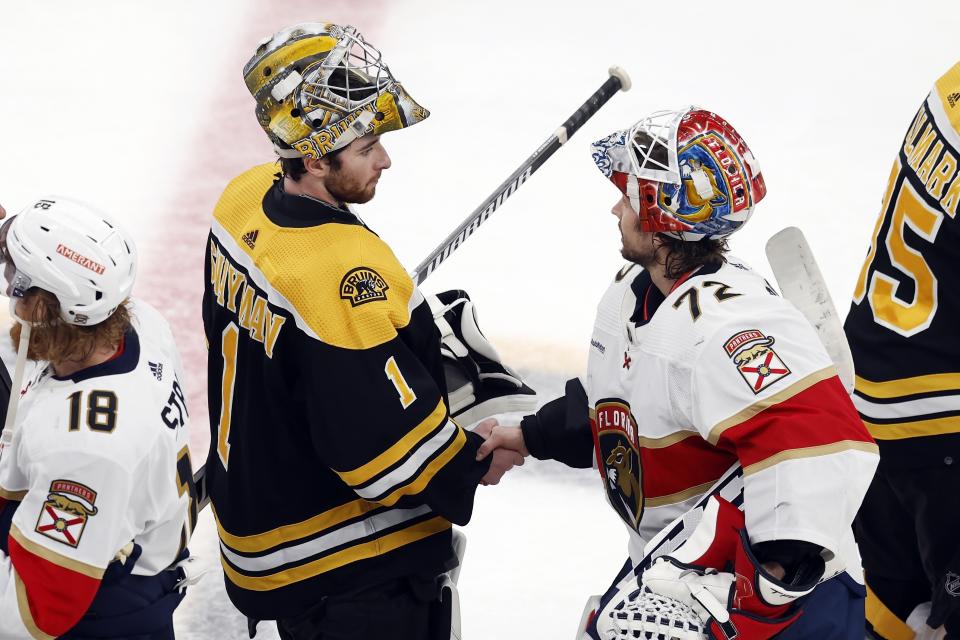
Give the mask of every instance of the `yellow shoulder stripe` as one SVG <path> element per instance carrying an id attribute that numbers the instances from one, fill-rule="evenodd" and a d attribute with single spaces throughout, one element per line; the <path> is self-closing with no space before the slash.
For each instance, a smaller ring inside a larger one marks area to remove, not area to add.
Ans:
<path id="1" fill-rule="evenodd" d="M 957 63 L 940 78 L 936 84 L 936 90 L 941 100 L 945 112 L 948 116 L 955 131 L 960 132 L 960 63 Z"/>
<path id="2" fill-rule="evenodd" d="M 441 398 L 436 408 L 422 421 L 388 449 L 369 462 L 353 470 L 341 472 L 336 472 L 344 482 L 351 486 L 362 485 L 380 474 L 386 469 L 394 465 L 440 424 L 446 416 L 446 406 Z"/>

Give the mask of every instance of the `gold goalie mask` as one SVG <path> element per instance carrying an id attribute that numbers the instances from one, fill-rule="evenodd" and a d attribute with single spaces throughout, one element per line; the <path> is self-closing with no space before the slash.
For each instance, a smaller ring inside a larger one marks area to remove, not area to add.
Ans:
<path id="1" fill-rule="evenodd" d="M 429 117 L 429 112 L 412 99 L 390 72 L 378 50 L 365 41 L 355 27 L 324 23 L 302 23 L 283 30 L 262 42 L 243 70 L 246 86 L 255 99 L 257 118 L 280 156 L 289 158 L 306 157 L 319 158 L 368 133 L 379 134 L 413 125 Z"/>

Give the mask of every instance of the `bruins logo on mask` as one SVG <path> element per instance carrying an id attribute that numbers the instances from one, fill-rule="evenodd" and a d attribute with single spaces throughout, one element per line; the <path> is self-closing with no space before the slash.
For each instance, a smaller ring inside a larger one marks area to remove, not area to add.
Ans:
<path id="1" fill-rule="evenodd" d="M 340 286 L 340 298 L 349 300 L 353 307 L 378 300 L 386 300 L 389 286 L 386 282 L 375 270 L 365 267 L 358 267 L 347 273 L 342 280 Z"/>

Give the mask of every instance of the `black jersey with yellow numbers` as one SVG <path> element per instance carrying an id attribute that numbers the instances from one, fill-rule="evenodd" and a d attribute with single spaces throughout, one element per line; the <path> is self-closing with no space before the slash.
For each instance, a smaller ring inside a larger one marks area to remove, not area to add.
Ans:
<path id="1" fill-rule="evenodd" d="M 274 165 L 262 165 L 232 180 L 217 205 L 206 251 L 203 321 L 209 346 L 208 375 L 211 445 L 207 463 L 208 483 L 219 535 L 228 594 L 242 613 L 265 620 L 298 616 L 324 596 L 406 575 L 437 574 L 450 567 L 451 523 L 464 524 L 470 519 L 475 489 L 490 463 L 474 461 L 481 437 L 460 428 L 448 415 L 438 336 L 428 305 L 387 245 L 350 212 L 314 199 L 285 193 Z"/>
<path id="2" fill-rule="evenodd" d="M 960 276 L 960 221 L 956 220 L 960 194 L 960 62 L 939 79 L 911 123 L 893 165 L 866 261 L 859 275 L 845 329 L 856 367 L 855 403 L 869 431 L 881 447 L 881 464 L 901 466 L 960 463 L 960 291 L 955 286 Z"/>

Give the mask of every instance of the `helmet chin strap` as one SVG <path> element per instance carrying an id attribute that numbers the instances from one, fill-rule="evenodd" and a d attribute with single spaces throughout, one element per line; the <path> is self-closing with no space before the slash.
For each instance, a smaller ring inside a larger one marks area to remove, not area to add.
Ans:
<path id="1" fill-rule="evenodd" d="M 4 449 L 12 443 L 16 426 L 16 417 L 26 360 L 29 347 L 32 323 L 19 317 L 16 312 L 16 304 L 17 298 L 10 297 L 10 310 L 12 318 L 21 325 L 21 330 L 14 373 L 11 379 L 10 393 L 2 436 L 0 436 L 0 457 L 2 457 Z"/>

